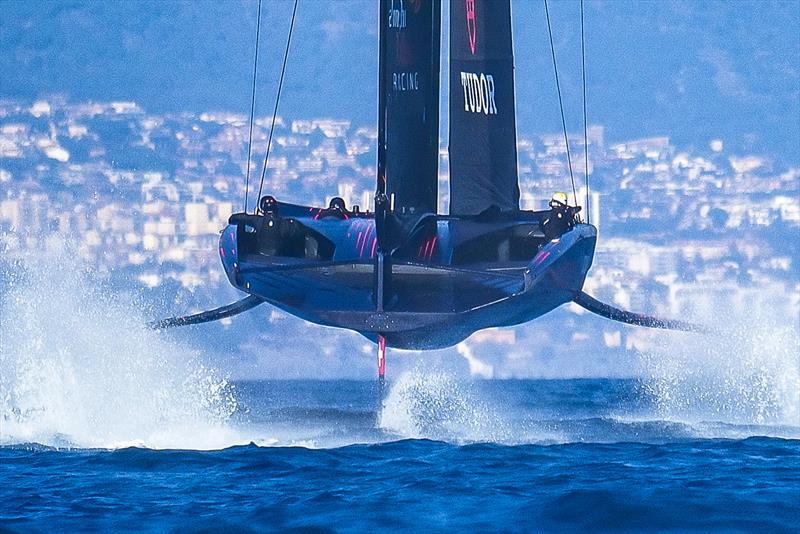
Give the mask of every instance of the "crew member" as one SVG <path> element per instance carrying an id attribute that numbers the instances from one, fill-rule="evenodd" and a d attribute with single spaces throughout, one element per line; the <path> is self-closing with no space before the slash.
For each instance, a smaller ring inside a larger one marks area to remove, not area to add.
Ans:
<path id="1" fill-rule="evenodd" d="M 349 219 L 349 212 L 347 211 L 345 201 L 340 197 L 335 197 L 330 200 L 328 208 L 321 210 L 318 215 L 318 218 L 333 217 L 341 219 Z"/>
<path id="2" fill-rule="evenodd" d="M 568 205 L 568 199 L 566 193 L 562 192 L 555 192 L 549 203 L 550 211 L 542 222 L 541 228 L 547 240 L 552 240 L 558 238 L 574 226 L 574 218 L 579 208 L 573 208 Z"/>
<path id="3" fill-rule="evenodd" d="M 269 195 L 266 195 L 261 198 L 259 203 L 259 207 L 263 215 L 271 214 L 277 216 L 278 204 L 277 200 L 273 196 Z"/>
<path id="4" fill-rule="evenodd" d="M 259 207 L 262 214 L 260 226 L 257 233 L 258 239 L 258 252 L 268 256 L 283 256 L 302 257 L 304 241 L 294 219 L 280 217 L 278 203 L 274 197 L 267 195 L 260 199 Z"/>

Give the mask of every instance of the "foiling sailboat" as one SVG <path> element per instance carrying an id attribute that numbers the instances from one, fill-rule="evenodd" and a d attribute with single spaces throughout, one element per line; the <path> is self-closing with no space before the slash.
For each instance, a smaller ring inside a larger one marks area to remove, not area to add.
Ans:
<path id="1" fill-rule="evenodd" d="M 570 221 L 554 236 L 545 229 L 553 210 L 531 211 L 519 209 L 520 193 L 517 172 L 514 75 L 510 0 L 450 0 L 449 125 L 450 214 L 438 214 L 439 97 L 441 4 L 439 0 L 380 0 L 379 109 L 377 179 L 374 212 L 347 205 L 335 197 L 327 208 L 281 202 L 266 194 L 254 210 L 232 215 L 220 238 L 219 253 L 230 284 L 249 295 L 239 302 L 203 313 L 153 322 L 155 328 L 201 323 L 235 315 L 265 302 L 313 323 L 353 330 L 378 343 L 378 375 L 383 381 L 386 347 L 422 350 L 452 346 L 480 329 L 520 325 L 571 301 L 610 319 L 643 326 L 694 331 L 696 326 L 623 311 L 593 299 L 581 290 L 593 260 L 597 237 L 597 228 L 580 220 L 577 205 L 565 211 Z"/>

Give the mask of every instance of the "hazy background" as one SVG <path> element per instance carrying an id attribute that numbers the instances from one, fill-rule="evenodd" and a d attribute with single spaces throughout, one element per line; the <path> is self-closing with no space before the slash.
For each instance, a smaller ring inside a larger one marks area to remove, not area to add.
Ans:
<path id="1" fill-rule="evenodd" d="M 591 1 L 586 2 L 587 69 L 590 121 L 605 125 L 610 140 L 669 134 L 676 143 L 705 143 L 712 138 L 723 138 L 734 146 L 785 156 L 796 161 L 800 153 L 800 108 L 798 60 L 800 53 L 800 8 L 796 1 Z M 73 100 L 133 100 L 152 113 L 182 110 L 249 110 L 256 1 L 188 1 L 140 0 L 126 2 L 1 0 L 0 21 L 0 96 L 32 98 L 54 92 L 66 94 Z M 372 0 L 324 1 L 300 0 L 281 110 L 292 118 L 329 116 L 350 118 L 356 123 L 375 123 L 377 62 L 377 2 Z M 520 133 L 558 130 L 560 126 L 543 4 L 534 0 L 513 1 L 518 126 Z M 579 2 L 552 1 L 551 12 L 569 128 L 580 128 L 581 92 Z M 263 2 L 259 108 L 264 114 L 271 109 L 293 2 L 280 0 Z"/>
<path id="2" fill-rule="evenodd" d="M 586 1 L 587 59 L 589 122 L 604 125 L 608 143 L 651 136 L 669 136 L 671 145 L 706 155 L 711 139 L 724 139 L 726 154 L 755 154 L 766 159 L 765 173 L 777 174 L 800 163 L 800 10 L 797 2 L 705 2 Z M 135 102 L 150 115 L 217 110 L 249 114 L 256 1 L 40 1 L 0 0 L 0 98 L 27 102 L 62 94 L 70 102 L 125 100 Z M 374 126 L 377 106 L 377 1 L 300 1 L 279 115 L 291 119 L 329 117 L 352 120 L 353 125 Z M 356 334 L 314 326 L 286 316 L 264 325 L 272 311 L 266 307 L 237 318 L 230 326 L 212 324 L 171 334 L 219 359 L 220 365 L 238 377 L 373 377 L 372 345 Z M 591 376 L 645 374 L 635 350 L 625 350 L 625 335 L 618 350 L 604 350 L 602 335 L 582 335 L 576 328 L 583 325 L 596 334 L 605 320 L 561 309 L 530 325 L 518 328 L 515 345 L 495 345 L 474 355 L 451 349 L 419 357 L 390 359 L 389 373 L 425 361 L 468 374 L 483 365 L 494 366 L 496 376 Z M 518 130 L 520 137 L 561 131 L 543 5 L 540 1 L 513 1 Z M 128 266 L 73 285 L 76 306 L 92 307 L 90 286 L 102 284 L 103 292 L 135 309 L 132 314 L 150 318 L 229 302 L 241 295 L 224 281 L 187 291 L 173 280 L 154 290 L 130 287 L 142 267 Z M 554 1 L 550 4 L 569 130 L 582 129 L 579 2 Z M 257 115 L 270 115 L 292 7 L 290 1 L 264 1 Z M 55 271 L 66 266 L 80 273 L 85 266 L 64 261 L 64 250 L 27 261 Z M 53 312 L 45 302 L 31 311 L 30 323 L 45 338 Z M 760 250 L 782 250 L 787 240 L 760 229 Z M 751 328 L 753 314 L 729 312 L 724 321 Z M 39 184 L 46 192 L 69 189 L 47 172 Z M 3 329 L 17 328 L 8 319 L 28 308 L 22 302 L 6 308 Z M 673 229 L 648 229 L 651 241 L 671 242 Z M 194 260 L 218 266 L 215 249 L 196 251 Z M 26 161 L 0 161 L 27 180 Z M 108 154 L 134 153 L 127 137 L 116 147 L 108 145 Z M 642 240 L 637 223 L 627 225 L 627 238 Z M 780 288 L 764 287 L 764 294 L 789 299 Z M 34 130 L 48 132 L 47 120 L 36 117 Z M 660 344 L 673 345 L 674 337 L 650 337 Z M 0 283 L 14 285 L 8 270 L 0 275 Z M 731 244 L 748 240 L 732 229 Z M 604 242 L 616 235 L 606 232 Z M 688 347 L 681 358 L 690 359 Z"/>

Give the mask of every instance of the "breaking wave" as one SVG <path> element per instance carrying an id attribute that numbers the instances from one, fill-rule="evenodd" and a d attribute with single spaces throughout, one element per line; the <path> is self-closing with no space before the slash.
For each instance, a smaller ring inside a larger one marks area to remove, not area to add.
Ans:
<path id="1" fill-rule="evenodd" d="M 204 364 L 199 354 L 168 340 L 164 335 L 148 330 L 134 305 L 123 297 L 96 288 L 95 273 L 79 261 L 71 247 L 52 239 L 47 242 L 47 252 L 24 258 L 5 276 L 8 286 L 0 305 L 0 444 L 33 442 L 54 446 L 113 448 L 132 445 L 154 448 L 218 448 L 240 442 L 226 423 L 237 407 L 232 387 L 224 377 Z"/>
<path id="2" fill-rule="evenodd" d="M 504 441 L 509 438 L 500 418 L 479 395 L 470 382 L 460 381 L 444 371 L 416 369 L 402 373 L 392 384 L 379 414 L 379 427 L 385 431 L 404 438 L 423 438 L 453 442 Z"/>
<path id="3" fill-rule="evenodd" d="M 463 380 L 448 372 L 420 365 L 393 378 L 375 420 L 375 400 L 370 383 L 308 382 L 299 396 L 300 382 L 261 381 L 235 387 L 199 354 L 165 335 L 148 330 L 132 298 L 98 288 L 97 274 L 83 264 L 69 246 L 50 241 L 47 252 L 27 257 L 3 274 L 4 290 L 0 297 L 0 446 L 33 443 L 56 447 L 111 448 L 134 446 L 153 448 L 215 449 L 253 442 L 267 446 L 338 447 L 354 443 L 371 443 L 407 439 L 432 439 L 458 444 L 485 442 L 506 444 L 638 441 L 655 442 L 701 438 L 743 438 L 749 436 L 800 437 L 800 342 L 797 327 L 762 312 L 725 318 L 726 332 L 709 336 L 657 332 L 658 347 L 641 354 L 639 379 L 499 381 Z"/>
<path id="4" fill-rule="evenodd" d="M 643 354 L 643 390 L 654 398 L 655 415 L 666 420 L 680 420 L 696 424 L 710 421 L 736 425 L 762 425 L 800 427 L 800 337 L 795 319 L 782 317 L 762 308 L 754 310 L 738 310 L 727 303 L 713 307 L 716 315 L 706 323 L 718 325 L 719 332 L 703 336 L 675 333 L 664 335 L 659 346 Z"/>

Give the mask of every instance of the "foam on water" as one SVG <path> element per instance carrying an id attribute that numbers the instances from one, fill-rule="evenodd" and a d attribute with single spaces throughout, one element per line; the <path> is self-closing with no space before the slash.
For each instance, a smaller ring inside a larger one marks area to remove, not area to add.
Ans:
<path id="1" fill-rule="evenodd" d="M 697 428 L 712 433 L 712 437 L 733 432 L 736 437 L 748 428 L 757 435 L 800 436 L 800 337 L 797 326 L 797 318 L 782 317 L 765 309 L 740 310 L 728 303 L 716 303 L 713 316 L 705 323 L 714 325 L 720 331 L 709 335 L 670 333 L 663 336 L 662 345 L 643 354 L 643 390 L 655 399 L 656 416 L 664 419 L 687 421 Z"/>
<path id="2" fill-rule="evenodd" d="M 169 334 L 150 331 L 130 298 L 99 289 L 95 274 L 77 259 L 72 248 L 51 243 L 50 252 L 27 258 L 6 276 L 11 288 L 0 297 L 0 445 L 34 442 L 52 446 L 116 448 L 131 445 L 155 448 L 213 449 L 252 442 L 265 446 L 336 447 L 352 443 L 422 438 L 458 443 L 491 442 L 506 444 L 629 441 L 662 441 L 670 439 L 763 436 L 800 438 L 800 337 L 793 323 L 761 311 L 719 318 L 720 311 L 731 307 L 716 306 L 717 323 L 726 333 L 708 336 L 659 332 L 655 337 L 662 345 L 643 354 L 638 398 L 601 399 L 585 398 L 563 390 L 556 385 L 515 385 L 462 380 L 443 370 L 421 366 L 392 378 L 375 426 L 370 407 L 343 399 L 339 407 L 322 418 L 307 405 L 295 405 L 293 388 L 284 403 L 297 411 L 289 420 L 280 415 L 271 396 L 258 389 L 242 401 L 258 413 L 238 412 L 234 390 L 224 376 L 204 363 L 201 355 L 171 340 Z"/>
<path id="3" fill-rule="evenodd" d="M 243 441 L 225 422 L 237 408 L 233 390 L 225 378 L 202 363 L 198 354 L 169 340 L 164 334 L 148 330 L 132 303 L 119 296 L 97 289 L 94 273 L 74 257 L 76 251 L 53 240 L 48 242 L 48 252 L 25 258 L 10 275 L 10 290 L 2 297 L 0 313 L 0 444 L 34 442 L 46 445 L 111 448 L 132 445 L 156 448 L 219 448 Z"/>
<path id="4" fill-rule="evenodd" d="M 458 380 L 446 371 L 417 368 L 403 373 L 392 383 L 379 414 L 379 427 L 385 431 L 403 438 L 424 438 L 458 443 L 477 442 L 508 442 L 511 436 L 510 430 L 501 412 L 494 409 L 491 403 L 481 397 L 473 382 Z"/>

